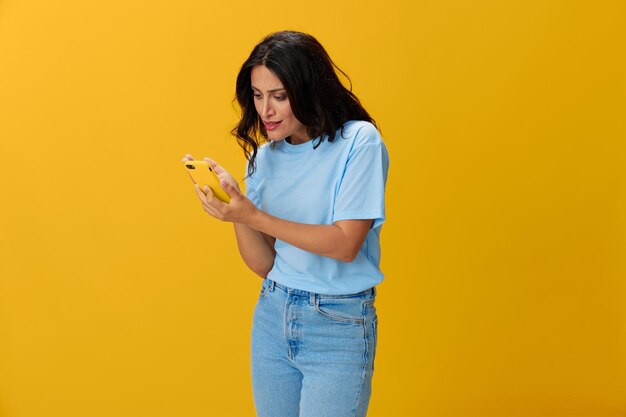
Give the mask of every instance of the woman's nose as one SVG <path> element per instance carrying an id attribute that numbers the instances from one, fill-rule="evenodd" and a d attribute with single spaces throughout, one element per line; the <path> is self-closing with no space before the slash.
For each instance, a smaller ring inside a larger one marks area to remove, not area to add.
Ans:
<path id="1" fill-rule="evenodd" d="M 263 103 L 262 114 L 263 118 L 266 118 L 270 116 L 274 115 L 274 110 L 270 103 L 269 99 L 265 99 Z"/>

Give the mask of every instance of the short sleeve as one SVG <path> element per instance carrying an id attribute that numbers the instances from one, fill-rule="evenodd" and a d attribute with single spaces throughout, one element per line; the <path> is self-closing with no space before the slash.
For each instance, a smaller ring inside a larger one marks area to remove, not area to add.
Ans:
<path id="1" fill-rule="evenodd" d="M 332 221 L 356 219 L 373 219 L 372 229 L 379 227 L 385 221 L 385 191 L 389 162 L 387 150 L 375 126 L 370 128 L 362 128 L 357 134 L 354 145 L 349 153 L 345 168 L 336 195 Z"/>
<path id="2" fill-rule="evenodd" d="M 245 176 L 246 191 L 245 195 L 257 208 L 261 209 L 261 199 L 259 190 L 258 185 L 257 176 L 258 178 L 258 172 L 253 173 L 251 176 L 247 175 L 249 162 L 246 165 L 246 178 Z"/>

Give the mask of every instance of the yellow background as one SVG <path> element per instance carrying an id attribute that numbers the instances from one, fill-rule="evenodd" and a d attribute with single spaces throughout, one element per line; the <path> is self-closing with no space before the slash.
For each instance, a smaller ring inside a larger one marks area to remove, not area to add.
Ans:
<path id="1" fill-rule="evenodd" d="M 309 32 L 321 41 L 338 65 L 351 76 L 355 91 L 380 124 L 391 158 L 382 266 L 387 278 L 379 288 L 380 339 L 370 416 L 485 417 L 552 416 L 601 417 L 626 416 L 626 75 L 625 52 L 626 4 L 622 1 L 531 0 L 527 1 L 361 1 L 269 2 L 1 0 L 0 15 L 0 417 L 138 417 L 253 416 L 248 357 L 251 316 L 261 283 L 239 260 L 231 225 L 212 220 L 201 209 L 180 160 L 185 153 L 212 156 L 241 178 L 245 167 L 242 153 L 228 133 L 238 118 L 232 103 L 236 73 L 254 45 L 268 32 L 289 28 Z"/>

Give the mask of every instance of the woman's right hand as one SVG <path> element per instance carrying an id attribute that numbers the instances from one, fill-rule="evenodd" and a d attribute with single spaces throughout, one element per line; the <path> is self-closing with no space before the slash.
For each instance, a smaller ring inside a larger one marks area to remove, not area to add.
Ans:
<path id="1" fill-rule="evenodd" d="M 205 156 L 204 160 L 208 163 L 211 168 L 217 175 L 220 180 L 224 180 L 235 187 L 236 189 L 240 191 L 239 185 L 233 176 L 221 166 L 211 159 Z M 193 156 L 187 153 L 182 160 L 184 162 L 191 161 L 195 160 Z"/>

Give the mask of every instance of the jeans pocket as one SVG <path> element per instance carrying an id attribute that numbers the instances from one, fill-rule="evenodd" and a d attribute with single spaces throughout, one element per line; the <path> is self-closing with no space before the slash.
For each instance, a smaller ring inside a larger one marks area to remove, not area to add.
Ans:
<path id="1" fill-rule="evenodd" d="M 361 298 L 357 297 L 352 298 L 348 297 L 344 298 L 327 298 L 321 297 L 315 301 L 315 309 L 319 314 L 328 319 L 341 323 L 362 325 L 365 320 L 364 312 L 365 308 L 364 302 Z"/>

